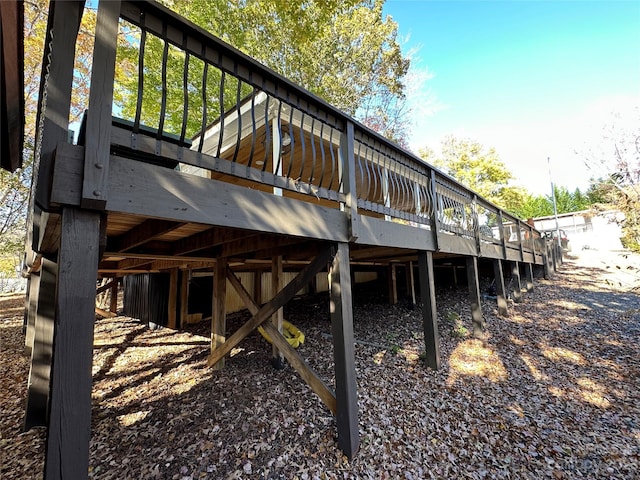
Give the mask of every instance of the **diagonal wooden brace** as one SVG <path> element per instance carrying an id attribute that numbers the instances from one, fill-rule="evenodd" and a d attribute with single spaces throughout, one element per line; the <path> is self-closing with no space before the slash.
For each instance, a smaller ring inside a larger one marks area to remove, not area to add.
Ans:
<path id="1" fill-rule="evenodd" d="M 290 364 L 298 373 L 311 389 L 316 393 L 331 412 L 336 415 L 336 399 L 335 395 L 331 390 L 288 342 L 285 338 L 271 322 L 264 322 L 263 327 L 273 342 Z M 238 294 L 251 314 L 256 316 L 261 309 L 256 303 L 237 277 L 230 268 L 227 268 L 227 278 Z"/>
<path id="2" fill-rule="evenodd" d="M 290 282 L 267 303 L 249 320 L 235 332 L 219 347 L 212 351 L 206 364 L 210 367 L 216 364 L 234 348 L 238 345 L 241 340 L 272 316 L 276 311 L 287 303 L 298 291 L 312 280 L 318 272 L 325 268 L 334 255 L 334 249 L 330 246 L 323 251 Z"/>

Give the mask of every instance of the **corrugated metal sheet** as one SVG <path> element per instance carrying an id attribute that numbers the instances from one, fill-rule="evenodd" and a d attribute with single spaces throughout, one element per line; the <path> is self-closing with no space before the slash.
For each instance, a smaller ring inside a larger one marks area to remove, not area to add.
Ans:
<path id="1" fill-rule="evenodd" d="M 163 273 L 157 273 L 149 274 L 145 273 L 125 276 L 123 280 L 124 298 L 124 303 L 123 308 L 125 315 L 138 319 L 142 322 L 152 326 L 158 325 L 167 326 L 168 319 L 169 274 Z"/>

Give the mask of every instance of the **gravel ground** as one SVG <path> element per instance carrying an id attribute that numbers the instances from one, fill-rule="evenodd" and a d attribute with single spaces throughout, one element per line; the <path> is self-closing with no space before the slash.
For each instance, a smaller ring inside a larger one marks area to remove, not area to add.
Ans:
<path id="1" fill-rule="evenodd" d="M 364 478 L 422 478 L 639 479 L 640 461 L 640 257 L 613 252 L 584 251 L 564 264 L 553 280 L 539 280 L 522 304 L 510 304 L 509 318 L 497 317 L 494 301 L 484 301 L 483 310 L 487 330 L 485 341 L 472 339 L 466 290 L 447 288 L 438 291 L 442 367 L 437 373 L 424 367 L 419 357 L 423 348 L 420 313 L 401 306 L 391 307 L 371 299 L 358 302 L 354 310 L 355 347 L 360 415 L 361 449 L 351 462 L 337 450 L 334 418 L 289 366 L 278 372 L 269 365 L 270 347 L 257 335 L 251 335 L 228 357 L 224 371 L 216 372 L 206 368 L 208 340 L 204 324 L 189 332 L 153 331 L 126 317 L 96 321 L 90 478 L 103 479 Z M 45 434 L 41 428 L 21 433 L 28 364 L 23 354 L 21 296 L 0 296 L 0 325 L 2 356 L 0 403 L 2 408 L 1 479 L 41 478 Z M 330 325 L 324 301 L 318 298 L 295 301 L 286 309 L 286 317 L 304 332 L 307 340 L 299 352 L 327 383 L 333 383 Z M 230 331 L 243 321 L 243 315 L 233 315 L 228 322 Z"/>

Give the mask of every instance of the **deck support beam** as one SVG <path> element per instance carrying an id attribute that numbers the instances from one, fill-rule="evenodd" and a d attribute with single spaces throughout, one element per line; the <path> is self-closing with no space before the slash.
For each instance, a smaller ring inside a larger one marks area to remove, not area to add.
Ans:
<path id="1" fill-rule="evenodd" d="M 427 366 L 435 370 L 440 368 L 439 336 L 437 320 L 437 310 L 435 292 L 433 261 L 433 254 L 429 251 L 419 251 L 418 256 L 420 294 L 422 306 L 423 324 L 425 347 L 425 359 Z"/>
<path id="2" fill-rule="evenodd" d="M 520 272 L 519 262 L 515 261 L 511 263 L 511 273 L 513 284 L 513 298 L 514 302 L 518 303 L 522 301 L 522 286 Z"/>
<path id="3" fill-rule="evenodd" d="M 62 214 L 60 245 L 58 255 L 57 302 L 51 377 L 50 410 L 45 461 L 45 480 L 86 479 L 88 475 L 89 449 L 91 422 L 91 403 L 93 340 L 95 313 L 95 287 L 99 256 L 100 230 L 100 213 L 64 207 Z"/>
<path id="4" fill-rule="evenodd" d="M 334 353 L 337 410 L 336 416 L 338 435 L 338 445 L 348 458 L 353 458 L 359 448 L 358 409 L 355 364 L 353 322 L 349 252 L 349 245 L 345 243 L 337 243 L 337 250 L 329 269 L 330 307 Z"/>
<path id="5" fill-rule="evenodd" d="M 507 297 L 505 286 L 503 269 L 502 264 L 502 260 L 498 259 L 494 259 L 493 262 L 494 275 L 495 279 L 497 300 L 498 314 L 502 316 L 508 316 Z"/>
<path id="6" fill-rule="evenodd" d="M 476 257 L 467 257 L 466 261 L 467 271 L 468 286 L 471 305 L 471 311 L 473 331 L 473 338 L 483 338 L 484 325 L 481 307 L 479 283 L 478 262 Z"/>
<path id="7" fill-rule="evenodd" d="M 52 362 L 55 320 L 57 264 L 53 261 L 43 257 L 38 281 L 32 284 L 32 293 L 37 296 L 30 303 L 30 307 L 33 306 L 33 319 L 32 336 L 27 347 L 31 353 L 31 360 L 28 384 L 24 429 L 27 430 L 33 427 L 47 425 L 50 394 L 51 362 Z"/>

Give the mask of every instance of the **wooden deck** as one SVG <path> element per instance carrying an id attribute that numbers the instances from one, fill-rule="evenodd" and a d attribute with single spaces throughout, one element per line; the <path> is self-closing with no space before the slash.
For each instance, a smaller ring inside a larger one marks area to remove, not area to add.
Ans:
<path id="1" fill-rule="evenodd" d="M 506 213 L 441 172 L 175 14 L 152 2 L 99 2 L 95 57 L 88 111 L 78 145 L 69 144 L 67 129 L 58 119 L 68 118 L 75 40 L 83 2 L 54 2 L 48 45 L 47 109 L 40 111 L 42 126 L 38 140 L 27 269 L 30 277 L 27 307 L 27 345 L 32 361 L 25 425 L 48 425 L 46 478 L 87 478 L 91 406 L 91 358 L 96 280 L 146 272 L 171 272 L 169 308 L 176 326 L 177 299 L 186 294 L 177 272 L 214 272 L 212 338 L 209 366 L 223 368 L 225 354 L 261 324 L 274 340 L 274 359 L 284 356 L 336 416 L 339 447 L 350 457 L 358 451 L 358 407 L 354 364 L 350 271 L 373 266 L 417 265 L 419 294 L 423 306 L 426 364 L 435 369 L 440 365 L 434 283 L 434 259 L 456 257 L 465 259 L 475 335 L 483 335 L 478 282 L 478 258 L 493 260 L 501 314 L 507 315 L 503 271 L 508 268 L 519 281 L 521 271 L 531 285 L 533 265 L 549 266 L 550 251 L 536 229 Z M 281 336 L 281 307 L 320 272 L 329 275 L 335 365 L 336 391 L 332 391 Z M 118 119 L 123 109 L 113 105 L 114 77 L 117 31 L 126 27 L 142 52 L 157 41 L 163 48 L 158 102 L 145 102 L 149 86 L 144 80 L 146 54 L 138 55 L 138 87 L 129 93 L 136 108 L 130 118 Z M 225 296 L 228 285 L 237 292 L 254 317 L 227 339 L 225 335 Z M 262 303 L 237 277 L 240 272 L 271 271 L 279 293 Z M 167 82 L 168 70 L 178 60 L 182 83 Z M 181 112 L 168 112 L 170 98 L 183 98 Z M 297 274 L 286 286 L 281 279 L 284 269 Z"/>

